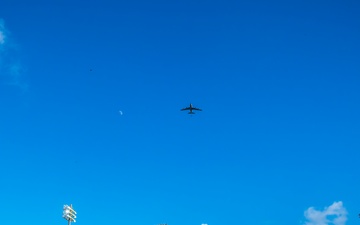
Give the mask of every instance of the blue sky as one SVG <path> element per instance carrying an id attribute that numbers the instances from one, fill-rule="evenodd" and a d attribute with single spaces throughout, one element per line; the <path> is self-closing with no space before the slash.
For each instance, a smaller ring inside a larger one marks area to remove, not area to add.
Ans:
<path id="1" fill-rule="evenodd" d="M 356 1 L 161 1 L 51 1 L 2 0 L 0 8 L 0 195 L 2 223 L 9 225 L 26 224 L 66 224 L 61 217 L 63 204 L 73 204 L 78 213 L 78 224 L 127 224 L 212 225 L 235 224 L 260 225 L 351 225 L 359 223 L 360 201 L 359 159 L 360 95 L 360 3 Z M 204 110 L 191 116 L 179 110 L 191 103 Z"/>

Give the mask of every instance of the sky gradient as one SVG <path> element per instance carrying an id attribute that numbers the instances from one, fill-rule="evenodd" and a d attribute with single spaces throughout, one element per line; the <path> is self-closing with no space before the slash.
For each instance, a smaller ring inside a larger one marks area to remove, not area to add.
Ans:
<path id="1" fill-rule="evenodd" d="M 63 204 L 73 204 L 78 213 L 78 225 L 109 224 L 153 225 L 164 223 L 171 225 L 216 225 L 233 224 L 262 225 L 354 225 L 359 223 L 360 201 L 359 159 L 360 111 L 360 2 L 355 0 L 341 1 L 160 1 L 42 1 L 1 0 L 0 10 L 0 203 L 1 224 L 12 225 L 24 224 L 59 225 L 67 223 L 61 217 Z M 204 110 L 192 116 L 179 110 L 190 103 Z"/>

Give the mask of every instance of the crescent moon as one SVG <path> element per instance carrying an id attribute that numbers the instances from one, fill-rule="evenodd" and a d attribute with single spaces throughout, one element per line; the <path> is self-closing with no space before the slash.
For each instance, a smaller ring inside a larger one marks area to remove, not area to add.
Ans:
<path id="1" fill-rule="evenodd" d="M 119 114 L 122 115 L 123 115 L 123 113 L 120 109 Z"/>

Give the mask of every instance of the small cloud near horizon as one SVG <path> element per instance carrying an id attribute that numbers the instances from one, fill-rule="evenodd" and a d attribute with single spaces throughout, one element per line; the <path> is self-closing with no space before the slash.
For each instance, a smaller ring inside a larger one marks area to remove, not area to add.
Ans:
<path id="1" fill-rule="evenodd" d="M 342 201 L 338 201 L 327 207 L 326 207 L 322 210 L 318 210 L 313 207 L 309 207 L 304 213 L 304 215 L 307 221 L 302 225 L 345 225 L 347 220 L 347 211 L 343 205 Z"/>

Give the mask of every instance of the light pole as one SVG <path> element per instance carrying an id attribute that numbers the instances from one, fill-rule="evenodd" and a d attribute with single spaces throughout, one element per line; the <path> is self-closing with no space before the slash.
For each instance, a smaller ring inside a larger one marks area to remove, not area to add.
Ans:
<path id="1" fill-rule="evenodd" d="M 71 206 L 65 205 L 64 204 L 63 211 L 63 215 L 62 217 L 66 220 L 68 221 L 68 225 L 72 224 L 70 223 L 72 222 L 76 222 L 76 214 L 77 214 L 75 210 L 72 208 L 72 204 L 69 205 Z"/>

